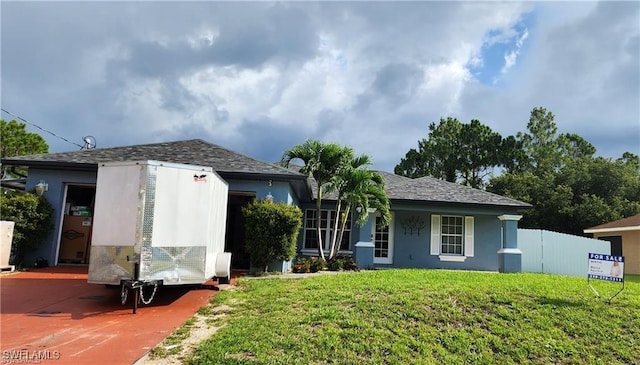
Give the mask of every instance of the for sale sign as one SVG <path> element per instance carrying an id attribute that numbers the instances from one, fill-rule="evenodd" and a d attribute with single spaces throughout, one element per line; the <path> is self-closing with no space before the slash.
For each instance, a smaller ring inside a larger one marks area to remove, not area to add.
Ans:
<path id="1" fill-rule="evenodd" d="M 589 253 L 588 278 L 618 282 L 623 282 L 624 278 L 624 256 L 616 256 L 605 254 Z"/>

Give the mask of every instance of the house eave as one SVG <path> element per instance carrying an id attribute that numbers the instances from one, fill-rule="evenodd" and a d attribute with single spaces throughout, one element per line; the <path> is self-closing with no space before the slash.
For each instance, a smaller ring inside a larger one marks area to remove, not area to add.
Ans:
<path id="1" fill-rule="evenodd" d="M 640 231 L 640 226 L 628 226 L 626 227 L 614 227 L 610 228 L 590 229 L 586 229 L 582 232 L 587 233 L 592 233 L 590 234 L 599 233 L 610 233 L 615 232 L 636 231 Z"/>
<path id="2" fill-rule="evenodd" d="M 291 174 L 275 174 L 251 172 L 225 171 L 216 171 L 223 179 L 228 180 L 232 179 L 249 180 L 270 180 L 284 182 L 288 182 L 292 187 L 296 195 L 303 201 L 310 201 L 312 194 L 311 189 L 306 176 L 297 173 Z"/>
<path id="3" fill-rule="evenodd" d="M 423 205 L 427 204 L 434 205 L 439 205 L 476 208 L 496 208 L 507 209 L 511 211 L 515 211 L 522 212 L 533 208 L 533 206 L 529 204 L 523 203 L 525 204 L 515 205 L 494 203 L 466 202 L 449 201 L 437 200 L 424 200 L 402 199 L 390 199 L 391 204 L 418 205 Z"/>
<path id="4" fill-rule="evenodd" d="M 416 206 L 435 205 L 454 207 L 476 208 L 487 209 L 497 209 L 506 210 L 510 212 L 518 212 L 520 213 L 533 208 L 533 206 L 529 204 L 517 205 L 484 203 L 463 202 L 432 200 L 395 199 L 390 199 L 390 203 L 392 210 L 394 205 Z M 336 203 L 336 198 L 323 198 L 323 202 L 330 203 Z M 317 199 L 314 198 L 310 201 L 315 204 Z"/>
<path id="5" fill-rule="evenodd" d="M 75 162 L 62 161 L 36 160 L 3 159 L 1 164 L 5 165 L 21 167 L 28 168 L 35 168 L 51 170 L 54 169 L 78 170 L 87 171 L 97 171 L 98 165 L 97 163 Z"/>
<path id="6" fill-rule="evenodd" d="M 231 179 L 250 180 L 268 180 L 288 182 L 292 185 L 294 192 L 303 200 L 308 200 L 311 196 L 311 189 L 306 176 L 295 172 L 289 174 L 265 173 L 246 171 L 235 171 L 215 170 L 221 177 L 227 180 Z M 67 170 L 80 171 L 97 172 L 99 163 L 73 162 L 63 161 L 37 160 L 3 159 L 2 162 L 3 165 L 15 166 L 27 168 L 34 168 L 46 170 Z"/>

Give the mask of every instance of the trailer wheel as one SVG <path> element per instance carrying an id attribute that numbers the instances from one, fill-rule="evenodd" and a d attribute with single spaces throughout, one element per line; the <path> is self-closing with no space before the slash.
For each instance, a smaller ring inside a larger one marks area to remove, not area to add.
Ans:
<path id="1" fill-rule="evenodd" d="M 228 277 L 217 277 L 219 285 L 220 284 L 230 284 L 230 277 L 226 276 Z"/>
<path id="2" fill-rule="evenodd" d="M 121 286 L 120 296 L 121 300 L 121 304 L 124 305 L 127 301 L 128 297 L 129 289 L 125 284 L 124 281 Z M 134 301 L 135 303 L 135 298 Z"/>

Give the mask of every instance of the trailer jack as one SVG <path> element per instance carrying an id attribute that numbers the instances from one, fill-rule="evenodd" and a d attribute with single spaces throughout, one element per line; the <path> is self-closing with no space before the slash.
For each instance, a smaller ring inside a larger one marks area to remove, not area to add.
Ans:
<path id="1" fill-rule="evenodd" d="M 133 293 L 132 308 L 133 314 L 136 314 L 137 310 L 138 302 L 141 302 L 146 305 L 150 304 L 154 297 L 157 291 L 159 285 L 159 281 L 155 280 L 149 281 L 130 280 L 126 281 L 123 281 L 121 285 L 121 291 L 120 295 L 122 304 L 125 305 L 128 298 L 129 291 Z M 144 288 L 149 286 L 153 286 L 153 291 L 149 297 L 145 299 L 144 294 Z"/>

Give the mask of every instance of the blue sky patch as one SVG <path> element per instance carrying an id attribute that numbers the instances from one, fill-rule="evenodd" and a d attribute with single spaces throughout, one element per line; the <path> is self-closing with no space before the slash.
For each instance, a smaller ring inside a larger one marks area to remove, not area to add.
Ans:
<path id="1" fill-rule="evenodd" d="M 505 31 L 500 30 L 491 30 L 487 32 L 481 54 L 481 58 L 482 62 L 476 65 L 470 65 L 470 70 L 474 77 L 483 84 L 491 86 L 498 86 L 503 83 L 504 73 L 513 72 L 513 67 L 516 67 L 522 58 L 526 56 L 534 29 L 535 25 L 535 12 L 524 13 L 519 22 L 510 29 Z M 505 56 L 515 52 L 515 62 L 512 67 L 505 69 L 506 61 Z"/>

